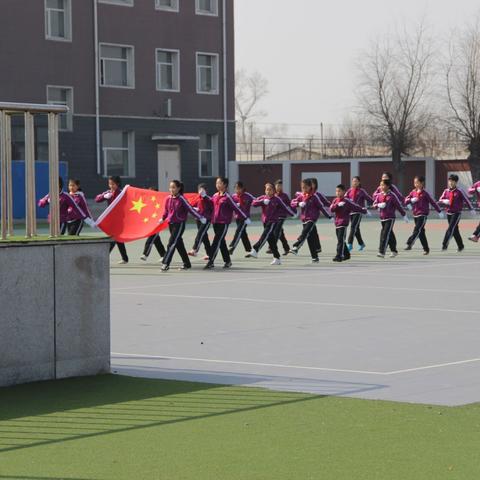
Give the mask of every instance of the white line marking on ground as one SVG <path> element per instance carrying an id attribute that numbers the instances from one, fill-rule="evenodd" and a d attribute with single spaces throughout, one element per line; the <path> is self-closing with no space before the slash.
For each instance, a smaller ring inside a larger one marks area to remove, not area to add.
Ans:
<path id="1" fill-rule="evenodd" d="M 177 294 L 150 293 L 144 292 L 128 292 L 124 291 L 116 295 L 127 295 L 150 296 L 165 298 L 175 298 L 196 300 L 221 301 L 230 301 L 257 303 L 267 303 L 293 305 L 308 305 L 313 306 L 336 307 L 379 309 L 385 310 L 386 307 L 390 310 L 417 311 L 429 311 L 447 313 L 461 313 L 473 315 L 480 315 L 480 310 L 470 310 L 448 309 L 433 307 L 421 307 L 388 305 L 388 308 L 384 305 L 364 304 L 350 304 L 344 303 L 322 302 L 304 301 L 288 300 L 263 299 L 234 297 L 212 296 L 181 295 Z"/>
<path id="2" fill-rule="evenodd" d="M 413 372 L 418 371 L 434 369 L 452 366 L 468 364 L 473 363 L 480 362 L 480 358 L 473 358 L 473 359 L 444 363 L 440 364 L 436 364 L 425 366 L 413 368 L 387 372 L 391 375 Z"/>

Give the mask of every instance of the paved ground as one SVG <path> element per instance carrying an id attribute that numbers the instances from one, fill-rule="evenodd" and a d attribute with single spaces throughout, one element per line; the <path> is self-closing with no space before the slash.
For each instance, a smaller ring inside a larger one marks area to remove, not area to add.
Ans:
<path id="1" fill-rule="evenodd" d="M 244 259 L 241 247 L 234 257 L 234 269 L 202 272 L 203 260 L 196 260 L 193 271 L 160 273 L 155 251 L 147 265 L 139 260 L 142 243 L 128 245 L 131 262 L 127 267 L 117 267 L 118 253 L 112 254 L 112 333 L 113 369 L 119 373 L 159 378 L 260 386 L 275 389 L 431 404 L 457 405 L 480 401 L 480 315 L 479 294 L 480 246 L 466 241 L 477 220 L 467 218 L 462 225 L 467 249 L 458 255 L 454 244 L 446 254 L 439 249 L 446 221 L 431 220 L 428 231 L 433 253 L 424 258 L 418 245 L 413 252 L 402 252 L 398 258 L 382 260 L 375 257 L 379 230 L 378 221 L 364 222 L 363 228 L 368 247 L 366 252 L 355 254 L 350 262 L 338 265 L 331 262 L 335 245 L 333 225 L 325 222 L 319 225 L 324 251 L 320 265 L 310 264 L 306 249 L 297 258 L 289 256 L 281 267 L 270 267 L 267 254 L 256 260 Z M 402 247 L 413 226 L 397 222 L 396 231 Z M 295 238 L 299 230 L 298 222 L 290 222 L 287 228 L 288 238 Z M 190 245 L 195 230 L 189 229 L 184 237 Z M 259 237 L 258 224 L 250 229 L 252 238 Z"/>

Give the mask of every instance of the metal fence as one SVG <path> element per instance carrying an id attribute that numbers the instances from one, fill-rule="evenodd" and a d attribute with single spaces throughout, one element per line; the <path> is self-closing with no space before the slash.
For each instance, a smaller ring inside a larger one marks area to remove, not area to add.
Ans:
<path id="1" fill-rule="evenodd" d="M 13 236 L 13 198 L 12 175 L 12 148 L 11 121 L 13 115 L 23 115 L 25 127 L 25 199 L 26 211 L 25 238 L 31 238 L 37 235 L 36 206 L 35 177 L 35 141 L 34 116 L 38 114 L 46 114 L 48 118 L 49 174 L 50 210 L 50 237 L 57 238 L 60 234 L 59 187 L 59 147 L 58 142 L 59 136 L 58 115 L 69 111 L 67 106 L 32 104 L 26 104 L 6 102 L 0 102 L 0 159 L 1 195 L 0 199 L 1 207 L 1 239 L 6 240 L 9 236 Z"/>

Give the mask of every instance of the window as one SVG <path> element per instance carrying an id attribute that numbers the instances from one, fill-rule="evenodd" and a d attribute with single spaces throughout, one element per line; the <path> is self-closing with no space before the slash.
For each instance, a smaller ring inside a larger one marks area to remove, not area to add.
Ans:
<path id="1" fill-rule="evenodd" d="M 155 8 L 159 10 L 163 10 L 167 11 L 178 12 L 179 10 L 179 0 L 155 0 Z"/>
<path id="2" fill-rule="evenodd" d="M 130 46 L 126 46 L 109 44 L 100 44 L 100 85 L 121 88 L 134 88 L 134 48 Z"/>
<path id="3" fill-rule="evenodd" d="M 218 135 L 205 134 L 200 136 L 199 163 L 200 177 L 214 177 L 218 176 Z"/>
<path id="4" fill-rule="evenodd" d="M 47 103 L 55 105 L 63 105 L 68 107 L 69 111 L 65 114 L 59 114 L 59 131 L 73 131 L 73 87 L 67 87 L 47 86 Z"/>
<path id="5" fill-rule="evenodd" d="M 97 0 L 101 3 L 111 4 L 115 5 L 124 6 L 134 6 L 134 0 Z"/>
<path id="6" fill-rule="evenodd" d="M 178 50 L 174 50 L 156 49 L 156 78 L 157 90 L 164 91 L 180 91 L 179 63 L 179 57 L 180 55 Z"/>
<path id="7" fill-rule="evenodd" d="M 135 143 L 134 132 L 120 131 L 112 131 L 102 131 L 102 142 L 104 166 L 104 176 L 117 175 L 121 177 L 135 177 L 135 150 L 134 145 Z"/>
<path id="8" fill-rule="evenodd" d="M 206 94 L 218 94 L 219 75 L 218 66 L 218 54 L 197 53 L 197 93 Z"/>
<path id="9" fill-rule="evenodd" d="M 196 13 L 200 15 L 203 15 L 218 16 L 218 0 L 196 0 Z"/>
<path id="10" fill-rule="evenodd" d="M 50 40 L 71 41 L 72 37 L 71 32 L 72 28 L 71 23 L 71 0 L 45 0 L 45 26 L 46 38 Z"/>

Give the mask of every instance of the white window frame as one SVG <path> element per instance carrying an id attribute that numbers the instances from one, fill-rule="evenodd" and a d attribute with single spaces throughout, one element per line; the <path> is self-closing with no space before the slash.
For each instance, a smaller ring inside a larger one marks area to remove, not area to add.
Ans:
<path id="1" fill-rule="evenodd" d="M 68 106 L 70 110 L 66 113 L 67 123 L 67 128 L 63 129 L 59 128 L 59 131 L 72 132 L 73 130 L 73 124 L 74 102 L 74 87 L 70 86 L 48 85 L 46 87 L 46 96 L 47 104 L 58 105 L 66 105 L 56 101 L 49 101 L 49 89 L 54 89 L 70 90 L 70 102 L 68 102 L 68 96 L 67 98 L 67 102 L 66 106 Z"/>
<path id="2" fill-rule="evenodd" d="M 219 4 L 218 0 L 212 0 L 214 3 L 215 7 L 213 12 L 202 10 L 200 7 L 200 0 L 195 0 L 195 11 L 197 15 L 202 15 L 209 16 L 218 17 L 219 13 Z"/>
<path id="3" fill-rule="evenodd" d="M 103 174 L 104 178 L 108 178 L 110 175 L 108 171 L 107 152 L 113 150 L 115 151 L 120 150 L 128 152 L 128 175 L 121 175 L 120 178 L 135 178 L 136 174 L 135 143 L 135 132 L 133 131 L 122 130 L 112 129 L 107 129 L 102 131 L 102 147 L 103 169 Z M 128 133 L 128 148 L 114 147 L 105 147 L 103 144 L 103 132 L 110 131 L 124 133 Z"/>
<path id="4" fill-rule="evenodd" d="M 169 12 L 174 12 L 178 13 L 179 11 L 179 0 L 171 0 L 174 2 L 174 6 L 170 7 L 162 5 L 161 6 L 159 0 L 155 0 L 155 9 L 157 10 Z"/>
<path id="5" fill-rule="evenodd" d="M 220 57 L 218 53 L 206 52 L 196 52 L 196 90 L 197 94 L 208 95 L 219 95 L 220 91 L 220 85 L 219 87 L 220 77 Z M 201 81 L 200 76 L 199 55 L 206 55 L 215 57 L 216 67 L 216 76 L 215 74 L 216 89 L 208 92 L 200 90 Z"/>
<path id="6" fill-rule="evenodd" d="M 98 0 L 99 3 L 109 4 L 114 5 L 128 7 L 134 7 L 134 0 L 127 0 L 131 3 L 126 3 L 119 0 Z"/>
<path id="7" fill-rule="evenodd" d="M 99 70 L 100 74 L 99 77 L 100 87 L 105 88 L 134 89 L 135 89 L 135 47 L 131 45 L 118 44 L 102 42 L 99 45 Z M 102 68 L 102 64 L 104 60 L 115 61 L 119 61 L 119 59 L 117 58 L 101 57 L 101 52 L 102 46 L 113 47 L 117 47 L 130 49 L 131 55 L 130 62 L 127 53 L 127 80 L 129 76 L 133 85 L 128 85 L 124 86 L 120 85 L 110 85 L 102 83 Z"/>
<path id="8" fill-rule="evenodd" d="M 200 148 L 199 149 L 198 168 L 199 178 L 216 178 L 219 174 L 219 134 L 202 134 L 205 135 L 210 135 L 212 138 L 212 149 Z M 212 175 L 208 176 L 202 175 L 202 152 L 212 152 Z"/>
<path id="9" fill-rule="evenodd" d="M 72 0 L 64 0 L 65 4 L 64 15 L 65 13 L 65 37 L 60 37 L 54 36 L 49 33 L 50 27 L 50 16 L 49 14 L 50 10 L 57 10 L 47 7 L 47 0 L 44 0 L 45 31 L 45 38 L 51 41 L 68 42 L 72 42 Z"/>
<path id="10" fill-rule="evenodd" d="M 156 82 L 156 90 L 164 92 L 180 92 L 180 50 L 176 49 L 156 48 L 155 51 L 155 60 Z M 161 88 L 160 82 L 160 78 L 159 65 L 164 64 L 158 61 L 158 52 L 163 52 L 174 53 L 177 55 L 176 76 L 176 83 L 177 87 L 172 89 L 167 89 Z"/>

